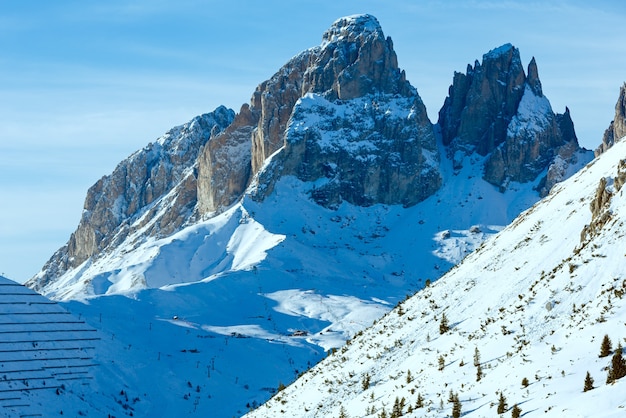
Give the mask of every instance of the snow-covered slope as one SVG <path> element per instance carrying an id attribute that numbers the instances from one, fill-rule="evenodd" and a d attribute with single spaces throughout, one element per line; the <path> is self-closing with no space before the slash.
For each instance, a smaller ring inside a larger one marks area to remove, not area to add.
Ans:
<path id="1" fill-rule="evenodd" d="M 626 342 L 626 301 L 626 261 L 623 242 L 626 231 L 626 195 L 621 187 L 626 177 L 626 141 L 622 141 L 564 183 L 557 185 L 549 196 L 519 216 L 512 224 L 490 239 L 438 281 L 404 302 L 274 397 L 270 402 L 251 413 L 250 417 L 297 416 L 301 417 L 330 416 L 370 417 L 391 416 L 397 398 L 404 416 L 451 417 L 453 405 L 449 400 L 451 393 L 459 395 L 462 416 L 475 417 L 496 416 L 500 393 L 506 398 L 508 416 L 514 404 L 521 408 L 523 416 L 617 417 L 626 414 L 625 379 L 607 385 L 607 366 L 611 366 L 611 356 L 599 358 L 600 346 L 604 335 L 609 335 L 614 348 Z M 595 381 L 593 391 L 582 392 L 587 371 Z M 449 330 L 441 334 L 443 316 L 448 320 Z M 423 398 L 423 406 L 418 408 L 418 398 Z"/>
<path id="2" fill-rule="evenodd" d="M 311 200 L 311 187 L 315 185 L 288 174 L 278 177 L 271 193 L 258 201 L 249 195 L 219 215 L 189 226 L 168 237 L 139 237 L 141 229 L 131 234 L 114 249 L 95 260 L 89 260 L 46 286 L 49 295 L 59 300 L 82 299 L 64 305 L 106 335 L 96 357 L 104 372 L 95 378 L 101 390 L 111 385 L 112 375 L 131 399 L 140 399 L 132 405 L 134 416 L 149 416 L 166 411 L 168 415 L 194 413 L 223 417 L 239 415 L 267 400 L 281 383 L 288 383 L 325 356 L 325 351 L 342 345 L 348 339 L 371 324 L 402 299 L 437 278 L 539 199 L 536 181 L 524 184 L 510 183 L 504 192 L 482 179 L 485 158 L 477 154 L 466 155 L 455 170 L 439 140 L 439 159 L 428 163 L 437 164 L 443 186 L 430 197 L 409 209 L 398 205 L 357 206 L 344 201 L 329 209 Z"/>
<path id="3" fill-rule="evenodd" d="M 110 384 L 108 376 L 118 376 L 117 381 L 131 399 L 140 398 L 133 406 L 134 416 L 152 416 L 167 410 L 166 416 L 195 413 L 221 417 L 241 415 L 268 399 L 281 383 L 287 384 L 326 355 L 324 351 L 339 347 L 348 339 L 371 324 L 407 295 L 436 279 L 484 241 L 509 223 L 517 214 L 539 200 L 532 184 L 513 184 L 505 194 L 481 178 L 482 156 L 468 156 L 461 170 L 455 173 L 449 160 L 440 161 L 444 185 L 434 196 L 412 208 L 379 204 L 363 208 L 344 202 L 335 211 L 318 205 L 308 195 L 310 184 L 291 176 L 283 177 L 262 203 L 248 197 L 220 215 L 187 228 L 168 238 L 147 240 L 143 245 L 124 247 L 97 262 L 85 265 L 83 273 L 97 277 L 88 288 L 77 277 L 69 277 L 54 290 L 55 297 L 82 299 L 62 304 L 103 333 L 103 348 L 95 353 L 102 372 L 97 383 L 103 388 Z"/>

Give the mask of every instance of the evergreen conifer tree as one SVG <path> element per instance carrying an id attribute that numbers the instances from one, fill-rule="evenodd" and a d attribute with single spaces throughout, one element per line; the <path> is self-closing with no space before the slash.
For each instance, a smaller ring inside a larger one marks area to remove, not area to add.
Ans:
<path id="1" fill-rule="evenodd" d="M 462 406 L 458 396 L 458 394 L 454 394 L 452 404 L 453 402 L 452 417 L 455 418 L 460 418 Z"/>
<path id="2" fill-rule="evenodd" d="M 424 400 L 421 394 L 422 393 L 418 393 L 417 401 L 416 402 L 415 407 L 416 409 L 423 408 L 424 406 Z"/>
<path id="3" fill-rule="evenodd" d="M 607 383 L 612 383 L 621 378 L 626 376 L 626 362 L 622 356 L 622 347 L 620 343 L 616 349 L 611 360 L 611 364 L 608 370 L 607 379 Z"/>
<path id="4" fill-rule="evenodd" d="M 473 363 L 475 367 L 478 367 L 480 364 L 480 353 L 477 346 L 476 348 L 475 346 L 475 350 L 473 359 Z"/>
<path id="5" fill-rule="evenodd" d="M 455 396 L 454 392 L 450 389 L 448 398 L 448 402 L 453 403 L 455 398 Z"/>
<path id="6" fill-rule="evenodd" d="M 371 379 L 369 373 L 367 373 L 363 376 L 362 383 L 362 388 L 364 391 L 370 388 L 370 380 Z"/>
<path id="7" fill-rule="evenodd" d="M 449 331 L 449 323 L 446 315 L 445 312 L 441 314 L 442 315 L 439 327 L 439 330 L 440 334 L 443 334 Z"/>
<path id="8" fill-rule="evenodd" d="M 507 405 L 505 396 L 504 396 L 503 392 L 500 392 L 500 395 L 497 408 L 497 413 L 500 414 L 504 413 L 507 409 Z"/>
<path id="9" fill-rule="evenodd" d="M 611 345 L 611 341 L 608 335 L 605 334 L 602 341 L 601 345 L 601 349 L 599 357 L 606 357 L 610 354 L 612 349 Z"/>
<path id="10" fill-rule="evenodd" d="M 476 380 L 477 382 L 481 380 L 482 379 L 483 373 L 482 368 L 480 364 L 478 364 L 476 371 Z"/>
<path id="11" fill-rule="evenodd" d="M 511 418 L 520 418 L 522 410 L 521 412 L 521 409 L 517 406 L 519 405 L 515 404 L 512 409 Z"/>
<path id="12" fill-rule="evenodd" d="M 403 414 L 403 408 L 400 400 L 397 396 L 396 398 L 392 409 L 392 412 L 390 416 L 390 418 L 398 418 L 402 416 Z"/>
<path id="13" fill-rule="evenodd" d="M 583 391 L 586 392 L 591 390 L 594 389 L 594 385 L 593 387 L 594 381 L 592 377 L 591 377 L 589 372 L 587 371 L 586 377 L 584 383 L 584 387 Z"/>
<path id="14" fill-rule="evenodd" d="M 340 411 L 339 418 L 349 418 L 349 417 L 344 407 L 342 406 L 341 405 Z"/>

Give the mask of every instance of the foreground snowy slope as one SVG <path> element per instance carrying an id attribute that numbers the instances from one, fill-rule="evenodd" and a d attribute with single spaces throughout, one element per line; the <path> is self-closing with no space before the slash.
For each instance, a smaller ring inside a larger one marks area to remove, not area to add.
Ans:
<path id="1" fill-rule="evenodd" d="M 626 414 L 625 380 L 607 384 L 607 366 L 611 366 L 611 356 L 599 358 L 600 346 L 605 333 L 613 341 L 613 349 L 626 342 L 626 305 L 623 296 L 626 291 L 626 261 L 623 242 L 626 231 L 626 195 L 621 187 L 626 177 L 626 142 L 622 141 L 569 180 L 557 186 L 548 197 L 527 211 L 433 285 L 420 291 L 275 396 L 271 401 L 248 415 L 252 417 L 299 416 L 303 417 L 326 416 L 376 417 L 401 412 L 406 416 L 446 417 L 452 414 L 451 392 L 458 395 L 463 416 L 474 417 L 495 416 L 501 393 L 506 398 L 508 415 L 515 403 L 521 408 L 523 416 L 617 417 Z M 587 371 L 595 382 L 593 391 L 582 392 Z M 445 315 L 450 329 L 441 335 L 441 323 Z"/>

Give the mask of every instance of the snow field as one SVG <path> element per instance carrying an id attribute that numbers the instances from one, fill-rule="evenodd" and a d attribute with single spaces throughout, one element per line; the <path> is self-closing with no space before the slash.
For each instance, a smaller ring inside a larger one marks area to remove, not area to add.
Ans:
<path id="1" fill-rule="evenodd" d="M 624 189 L 615 194 L 610 202 L 611 220 L 591 239 L 581 242 L 580 232 L 591 220 L 590 204 L 600 179 L 617 175 L 617 164 L 626 154 L 626 143 L 621 143 L 557 188 L 550 196 L 524 213 L 500 233 L 487 241 L 441 279 L 401 304 L 256 411 L 249 417 L 276 416 L 338 416 L 342 410 L 349 416 L 377 417 L 384 409 L 389 417 L 396 398 L 405 399 L 404 416 L 446 417 L 451 415 L 452 406 L 448 399 L 450 391 L 459 394 L 463 416 L 474 417 L 495 416 L 500 391 L 506 396 L 509 410 L 516 403 L 524 416 L 612 417 L 623 416 L 626 405 L 622 381 L 605 384 L 610 357 L 598 358 L 602 337 L 608 333 L 616 347 L 618 342 L 626 343 L 626 307 L 622 296 L 626 286 L 626 256 L 620 243 L 625 233 Z M 595 380 L 595 389 L 583 393 L 583 383 L 587 370 Z M 480 352 L 481 379 L 477 382 L 477 368 L 473 363 L 476 348 Z M 451 330 L 440 335 L 440 324 L 445 313 Z M 424 407 L 415 408 L 419 393 L 424 400 Z M 370 381 L 367 389 L 363 383 L 366 375 Z M 524 378 L 528 379 L 528 386 L 521 385 Z"/>

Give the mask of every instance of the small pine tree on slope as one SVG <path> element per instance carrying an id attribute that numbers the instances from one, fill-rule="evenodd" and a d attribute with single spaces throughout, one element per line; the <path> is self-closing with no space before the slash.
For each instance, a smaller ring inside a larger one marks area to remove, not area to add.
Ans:
<path id="1" fill-rule="evenodd" d="M 460 418 L 461 416 L 461 412 L 462 406 L 458 396 L 458 394 L 454 394 L 452 398 L 453 407 L 452 412 L 452 418 Z"/>
<path id="2" fill-rule="evenodd" d="M 603 358 L 604 357 L 608 357 L 606 356 L 610 355 L 612 349 L 611 345 L 611 341 L 608 335 L 605 334 L 602 341 L 601 346 L 600 353 L 599 357 Z"/>
<path id="3" fill-rule="evenodd" d="M 349 417 L 344 407 L 342 406 L 341 405 L 340 411 L 339 418 L 349 418 Z"/>
<path id="4" fill-rule="evenodd" d="M 620 343 L 616 349 L 611 360 L 611 364 L 608 370 L 607 379 L 607 383 L 612 383 L 621 378 L 626 376 L 626 362 L 622 356 L 622 347 Z"/>
<path id="5" fill-rule="evenodd" d="M 591 377 L 589 372 L 587 371 L 586 377 L 584 383 L 584 387 L 583 391 L 586 392 L 591 390 L 594 389 L 594 385 L 593 387 L 594 381 L 592 377 Z"/>
<path id="6" fill-rule="evenodd" d="M 497 408 L 497 412 L 498 414 L 502 414 L 507 411 L 507 406 L 506 399 L 503 393 L 504 392 L 500 392 L 500 395 Z"/>
<path id="7" fill-rule="evenodd" d="M 424 406 L 424 399 L 421 394 L 422 393 L 418 393 L 418 395 L 417 400 L 415 405 L 415 409 L 423 408 Z"/>
<path id="8" fill-rule="evenodd" d="M 521 415 L 521 409 L 517 406 L 519 405 L 515 404 L 512 409 L 511 416 L 511 418 L 519 418 Z"/>
<path id="9" fill-rule="evenodd" d="M 443 334 L 449 331 L 450 328 L 449 325 L 448 319 L 445 313 L 443 313 L 441 319 L 439 327 L 439 330 L 440 334 Z"/>

